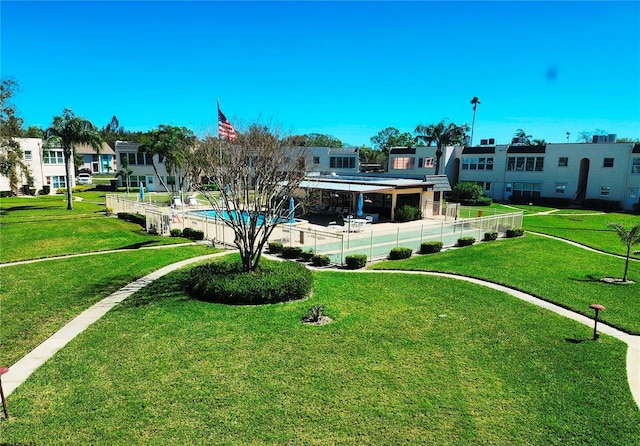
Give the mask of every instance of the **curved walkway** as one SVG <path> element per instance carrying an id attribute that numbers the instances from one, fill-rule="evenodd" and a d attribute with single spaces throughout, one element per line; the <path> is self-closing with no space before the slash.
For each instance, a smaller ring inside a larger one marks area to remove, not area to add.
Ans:
<path id="1" fill-rule="evenodd" d="M 8 372 L 2 378 L 2 383 L 5 396 L 9 395 L 20 385 L 37 369 L 74 338 L 99 319 L 117 304 L 155 280 L 175 270 L 192 263 L 227 254 L 229 252 L 222 252 L 197 257 L 185 260 L 166 266 L 137 280 L 106 297 L 83 312 L 10 367 Z"/>
<path id="2" fill-rule="evenodd" d="M 9 371 L 2 377 L 5 394 L 7 397 L 34 372 L 58 351 L 117 304 L 155 280 L 168 273 L 192 263 L 219 256 L 228 255 L 229 251 L 197 257 L 172 264 L 143 277 L 115 292 L 86 310 L 17 362 L 11 366 Z M 414 271 L 403 271 L 358 270 L 350 272 L 365 274 L 394 273 L 427 275 L 443 277 L 470 282 L 481 286 L 485 286 L 508 294 L 522 300 L 551 311 L 585 325 L 592 326 L 593 320 L 585 316 L 568 310 L 523 292 L 487 281 L 469 277 L 446 273 Z M 628 382 L 632 396 L 636 403 L 640 408 L 640 336 L 633 336 L 600 322 L 598 326 L 600 332 L 616 338 L 626 343 L 628 347 L 626 362 Z"/>

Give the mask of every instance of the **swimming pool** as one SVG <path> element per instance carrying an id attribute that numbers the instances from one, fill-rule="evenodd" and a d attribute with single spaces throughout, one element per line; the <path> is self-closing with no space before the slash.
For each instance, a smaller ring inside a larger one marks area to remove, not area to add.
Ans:
<path id="1" fill-rule="evenodd" d="M 200 210 L 196 211 L 191 211 L 187 214 L 192 215 L 200 216 L 202 218 L 216 219 L 219 218 L 229 220 L 236 217 L 237 212 L 232 210 L 230 214 L 227 210 L 223 210 L 221 214 L 217 211 L 213 210 Z M 285 217 L 281 217 L 277 219 L 277 223 L 293 224 L 300 222 L 300 220 L 289 221 L 289 219 Z M 258 225 L 262 225 L 264 221 L 264 214 L 260 214 L 258 217 L 257 222 Z M 248 211 L 243 211 L 243 220 L 247 221 L 249 217 Z"/>

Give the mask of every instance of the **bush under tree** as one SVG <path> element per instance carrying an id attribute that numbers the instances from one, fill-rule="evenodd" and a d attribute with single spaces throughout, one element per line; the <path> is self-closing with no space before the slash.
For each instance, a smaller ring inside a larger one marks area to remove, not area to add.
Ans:
<path id="1" fill-rule="evenodd" d="M 241 260 L 236 256 L 193 267 L 185 284 L 185 289 L 190 296 L 203 301 L 239 305 L 271 304 L 301 299 L 308 296 L 312 288 L 312 272 L 297 262 L 263 260 L 257 268 L 250 273 L 244 272 Z"/>

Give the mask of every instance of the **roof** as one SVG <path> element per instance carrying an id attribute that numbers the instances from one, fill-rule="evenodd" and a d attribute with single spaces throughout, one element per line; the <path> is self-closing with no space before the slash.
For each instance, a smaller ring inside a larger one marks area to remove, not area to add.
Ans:
<path id="1" fill-rule="evenodd" d="M 507 153 L 514 153 L 518 154 L 521 153 L 546 153 L 546 147 L 537 145 L 528 145 L 518 146 L 510 145 L 507 150 Z"/>
<path id="2" fill-rule="evenodd" d="M 462 152 L 463 155 L 482 154 L 494 154 L 495 152 L 495 146 L 476 146 L 474 147 L 464 147 L 463 151 Z"/>
<path id="3" fill-rule="evenodd" d="M 389 151 L 389 155 L 406 154 L 414 154 L 417 152 L 416 151 L 415 147 L 392 147 Z"/>
<path id="4" fill-rule="evenodd" d="M 76 144 L 75 149 L 76 153 L 83 154 L 96 154 L 96 150 L 89 145 L 85 144 Z M 115 152 L 106 142 L 102 142 L 101 154 L 115 155 Z"/>
<path id="5" fill-rule="evenodd" d="M 450 191 L 451 189 L 448 179 L 445 175 L 429 175 L 418 178 L 402 178 L 387 176 L 345 175 L 343 176 L 333 175 L 328 177 L 318 176 L 309 176 L 300 183 L 299 187 L 351 192 L 381 192 L 407 188 L 424 187 L 432 188 L 435 191 Z"/>

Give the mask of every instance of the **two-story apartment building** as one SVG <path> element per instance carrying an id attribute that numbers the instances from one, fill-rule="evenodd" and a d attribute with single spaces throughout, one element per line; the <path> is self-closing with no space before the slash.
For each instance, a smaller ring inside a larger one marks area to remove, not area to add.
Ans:
<path id="1" fill-rule="evenodd" d="M 542 198 L 556 198 L 569 200 L 580 205 L 586 199 L 597 199 L 617 201 L 623 209 L 631 210 L 640 198 L 640 145 L 629 143 L 604 142 L 602 143 L 549 143 L 543 146 L 524 145 L 520 143 L 505 145 L 498 144 L 459 148 L 453 161 L 458 170 L 458 181 L 475 181 L 483 187 L 484 194 L 498 201 L 506 201 L 510 199 Z"/>
<path id="2" fill-rule="evenodd" d="M 316 147 L 302 147 L 294 146 L 287 149 L 290 151 L 296 151 L 305 153 L 306 163 L 306 169 L 308 173 L 317 172 L 333 172 L 337 174 L 354 174 L 358 172 L 360 167 L 359 156 L 359 151 L 358 147 L 344 148 Z"/>
<path id="3" fill-rule="evenodd" d="M 115 146 L 115 151 L 117 160 L 116 173 L 124 168 L 125 158 L 129 169 L 132 173 L 128 176 L 129 186 L 136 188 L 143 186 L 150 192 L 165 192 L 164 188 L 161 183 L 164 183 L 168 189 L 166 192 L 172 192 L 187 191 L 189 185 L 185 178 L 183 173 L 169 173 L 164 163 L 160 161 L 159 156 L 138 152 L 139 144 L 125 141 L 116 141 Z M 121 175 L 118 178 L 119 186 L 125 186 L 125 177 Z M 154 163 L 157 170 L 157 176 L 154 167 Z M 157 177 L 160 176 L 161 180 Z"/>
<path id="4" fill-rule="evenodd" d="M 67 187 L 64 157 L 63 152 L 61 148 L 53 148 L 47 151 L 43 151 L 43 140 L 39 138 L 14 138 L 19 142 L 23 155 L 23 162 L 29 169 L 33 184 L 27 184 L 25 181 L 27 177 L 24 172 L 18 171 L 18 177 L 21 182 L 19 193 L 25 190 L 34 189 L 37 194 L 49 194 L 54 193 L 59 189 L 64 189 Z M 0 191 L 10 191 L 11 188 L 9 178 L 0 175 Z M 71 166 L 71 181 L 75 182 L 73 163 Z"/>

